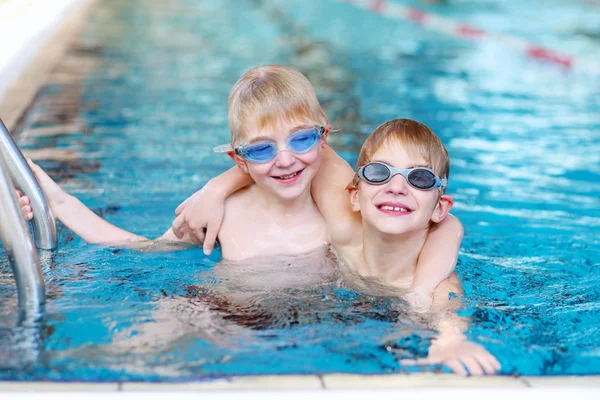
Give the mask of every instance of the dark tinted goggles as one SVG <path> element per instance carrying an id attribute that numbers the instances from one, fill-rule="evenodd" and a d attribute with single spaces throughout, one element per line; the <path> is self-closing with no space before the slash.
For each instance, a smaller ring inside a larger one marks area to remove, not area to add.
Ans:
<path id="1" fill-rule="evenodd" d="M 428 190 L 436 188 L 441 192 L 443 188 L 445 188 L 447 183 L 446 179 L 439 178 L 431 169 L 423 167 L 418 167 L 406 169 L 392 167 L 386 164 L 379 162 L 372 162 L 359 168 L 358 175 L 361 179 L 370 184 L 379 185 L 384 184 L 391 180 L 393 176 L 399 174 L 403 176 L 412 187 L 421 190 Z"/>

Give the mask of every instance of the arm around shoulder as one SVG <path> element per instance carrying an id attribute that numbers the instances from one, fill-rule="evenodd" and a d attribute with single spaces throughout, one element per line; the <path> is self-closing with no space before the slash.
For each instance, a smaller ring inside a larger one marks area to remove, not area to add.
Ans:
<path id="1" fill-rule="evenodd" d="M 191 196 L 176 208 L 177 217 L 172 224 L 171 230 L 166 233 L 170 239 L 180 239 L 198 244 L 203 246 L 205 254 L 210 254 L 213 248 L 224 217 L 225 199 L 235 192 L 253 183 L 251 177 L 236 166 L 209 181 L 203 188 Z"/>
<path id="2" fill-rule="evenodd" d="M 433 293 L 438 285 L 450 276 L 456 265 L 461 242 L 464 235 L 464 230 L 462 224 L 455 216 L 448 214 L 435 228 L 430 231 L 424 246 L 419 256 L 415 278 L 406 299 L 410 303 L 419 311 L 426 311 L 431 303 Z"/>
<path id="3" fill-rule="evenodd" d="M 317 174 L 312 182 L 311 191 L 313 198 L 325 220 L 332 244 L 343 244 L 352 238 L 353 229 L 352 224 L 361 223 L 359 215 L 352 210 L 350 202 L 350 197 L 346 188 L 352 180 L 354 176 L 354 172 L 350 165 L 337 154 L 330 145 L 324 142 L 321 165 Z"/>

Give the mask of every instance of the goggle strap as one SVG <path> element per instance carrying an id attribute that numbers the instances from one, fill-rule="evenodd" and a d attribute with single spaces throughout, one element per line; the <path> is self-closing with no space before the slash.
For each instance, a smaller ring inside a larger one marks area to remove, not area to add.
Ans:
<path id="1" fill-rule="evenodd" d="M 216 146 L 213 150 L 214 152 L 219 153 L 225 153 L 233 151 L 233 148 L 231 144 L 224 144 L 222 145 Z"/>

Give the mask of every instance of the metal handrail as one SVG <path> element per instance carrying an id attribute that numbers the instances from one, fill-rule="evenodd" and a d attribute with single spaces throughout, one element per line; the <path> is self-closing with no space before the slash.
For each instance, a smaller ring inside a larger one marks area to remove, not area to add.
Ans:
<path id="1" fill-rule="evenodd" d="M 17 291 L 19 309 L 24 319 L 29 320 L 35 318 L 41 314 L 41 308 L 45 301 L 45 292 L 43 276 L 38 256 L 21 211 L 9 173 L 8 167 L 3 155 L 0 158 L 0 239 L 8 256 L 15 279 Z"/>
<path id="2" fill-rule="evenodd" d="M 2 120 L 0 118 L 0 154 L 4 160 L 4 164 L 3 168 L 7 169 L 13 183 L 25 194 L 30 198 L 33 211 L 35 217 L 32 222 L 35 244 L 38 249 L 55 249 L 57 244 L 56 225 L 54 216 L 44 194 L 41 189 L 33 173 Z"/>

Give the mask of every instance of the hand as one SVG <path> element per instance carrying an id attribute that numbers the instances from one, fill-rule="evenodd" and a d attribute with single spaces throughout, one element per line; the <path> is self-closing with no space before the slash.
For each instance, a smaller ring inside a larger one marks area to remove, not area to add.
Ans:
<path id="1" fill-rule="evenodd" d="M 25 221 L 29 221 L 33 219 L 33 211 L 31 206 L 29 197 L 24 195 L 21 191 L 17 190 L 16 189 L 16 194 L 18 198 L 22 213 L 24 217 Z"/>
<path id="2" fill-rule="evenodd" d="M 211 189 L 209 184 L 191 196 L 178 206 L 175 212 L 177 216 L 172 225 L 173 231 L 178 238 L 182 238 L 185 233 L 189 233 L 191 239 L 197 244 L 202 246 L 205 254 L 210 255 L 215 245 L 219 230 L 223 221 L 225 200 L 223 195 Z"/>
<path id="3" fill-rule="evenodd" d="M 47 173 L 30 159 L 27 159 L 28 164 L 34 173 L 48 201 L 51 208 L 54 209 L 65 201 L 69 195 L 48 176 Z"/>
<path id="4" fill-rule="evenodd" d="M 418 313 L 424 313 L 428 312 L 431 308 L 433 303 L 433 294 L 425 290 L 412 289 L 402 297 L 410 306 L 412 310 Z"/>
<path id="5" fill-rule="evenodd" d="M 472 342 L 467 341 L 465 335 L 456 335 L 458 336 L 434 339 L 430 348 L 427 358 L 412 360 L 401 360 L 400 365 L 418 365 L 443 364 L 447 366 L 456 374 L 464 376 L 470 375 L 475 376 L 495 374 L 502 367 L 497 359 L 482 346 Z"/>

